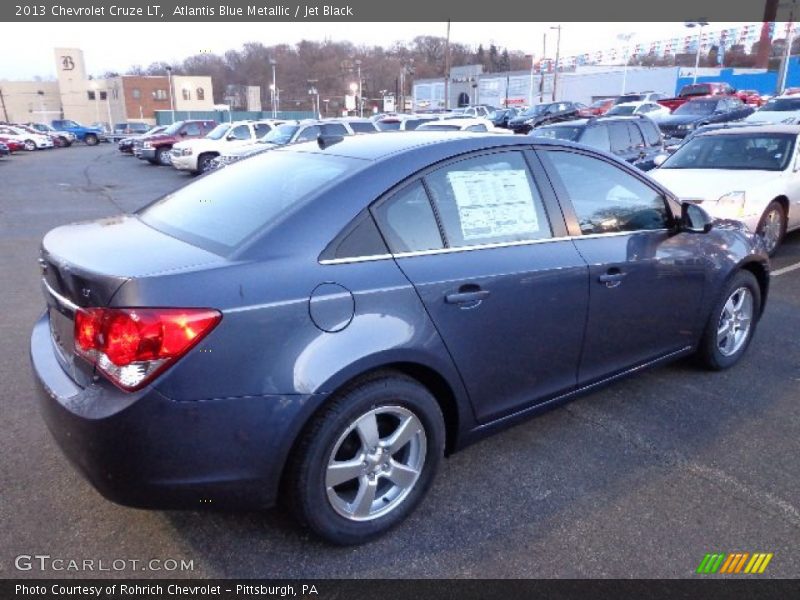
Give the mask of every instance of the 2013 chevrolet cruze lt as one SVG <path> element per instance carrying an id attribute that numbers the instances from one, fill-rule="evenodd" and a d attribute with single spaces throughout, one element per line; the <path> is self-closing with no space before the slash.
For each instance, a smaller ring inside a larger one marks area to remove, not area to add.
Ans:
<path id="1" fill-rule="evenodd" d="M 32 329 L 31 356 L 46 423 L 65 453 L 105 497 L 138 507 L 268 507 L 282 495 L 302 522 L 336 543 L 362 543 L 398 523 L 417 506 L 431 483 L 442 456 L 503 427 L 640 368 L 695 352 L 714 370 L 732 366 L 747 349 L 767 297 L 768 265 L 762 242 L 735 221 L 711 221 L 699 206 L 678 204 L 669 191 L 618 159 L 574 144 L 519 137 L 413 132 L 321 140 L 265 153 L 198 180 L 131 215 L 59 227 L 44 237 L 40 261 L 47 311 Z"/>

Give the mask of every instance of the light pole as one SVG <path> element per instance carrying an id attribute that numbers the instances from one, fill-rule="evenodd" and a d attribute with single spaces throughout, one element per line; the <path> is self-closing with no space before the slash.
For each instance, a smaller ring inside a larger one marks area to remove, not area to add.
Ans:
<path id="1" fill-rule="evenodd" d="M 790 24 L 786 35 L 787 40 L 780 81 L 779 92 L 783 93 L 787 86 L 788 72 L 791 55 L 791 51 L 796 31 L 793 24 Z"/>
<path id="2" fill-rule="evenodd" d="M 351 82 L 349 85 L 349 89 L 355 98 L 355 96 L 358 90 L 359 85 L 355 82 Z M 357 111 L 357 104 L 354 104 L 354 105 Z"/>
<path id="3" fill-rule="evenodd" d="M 273 119 L 277 117 L 277 97 L 278 89 L 276 83 L 276 69 L 277 61 L 273 58 L 268 59 L 272 69 L 272 83 L 270 87 L 272 94 L 272 113 Z"/>
<path id="4" fill-rule="evenodd" d="M 315 118 L 320 118 L 320 114 L 319 97 L 318 91 L 316 87 L 317 79 L 308 79 L 307 81 L 309 85 L 309 94 L 312 98 L 312 108 L 315 114 Z"/>
<path id="5" fill-rule="evenodd" d="M 172 78 L 171 80 L 172 67 L 167 65 L 166 69 L 168 76 L 168 90 L 170 102 L 171 114 L 171 122 L 174 123 L 175 121 L 175 115 L 174 96 L 172 86 Z"/>
<path id="6" fill-rule="evenodd" d="M 99 123 L 99 87 L 96 81 L 92 81 L 92 87 L 94 94 L 95 103 L 96 111 L 96 122 Z"/>
<path id="7" fill-rule="evenodd" d="M 540 83 L 540 103 L 544 103 L 544 93 L 545 75 L 545 71 L 547 32 L 545 31 L 543 35 L 543 48 L 542 61 L 540 61 L 540 72 L 541 76 Z"/>
<path id="8" fill-rule="evenodd" d="M 628 65 L 629 59 L 628 55 L 629 49 L 628 43 L 633 37 L 635 33 L 624 33 L 618 35 L 616 38 L 624 42 L 625 42 L 623 58 L 624 59 L 623 78 L 622 82 L 621 95 L 624 95 L 626 92 L 626 84 Z"/>
<path id="9" fill-rule="evenodd" d="M 114 131 L 114 124 L 113 120 L 111 107 L 110 102 L 110 91 L 107 83 L 106 92 L 106 99 L 107 111 L 109 122 L 109 131 L 112 132 Z"/>
<path id="10" fill-rule="evenodd" d="M 698 72 L 699 68 L 700 54 L 702 42 L 702 28 L 710 24 L 705 21 L 691 21 L 689 22 L 685 22 L 685 27 L 690 28 L 699 27 L 698 36 L 696 56 L 695 67 L 693 77 L 693 83 L 697 83 Z"/>
<path id="11" fill-rule="evenodd" d="M 554 74 L 552 95 L 552 99 L 555 103 L 556 99 L 557 85 L 559 64 L 560 50 L 560 43 L 561 31 L 562 27 L 560 24 L 557 26 L 550 27 L 551 30 L 557 30 L 557 42 L 555 62 L 554 69 Z"/>
<path id="12" fill-rule="evenodd" d="M 357 67 L 358 77 L 358 102 L 357 106 L 359 111 L 359 116 L 363 118 L 363 107 L 362 88 L 362 84 L 361 67 L 362 61 L 356 58 L 355 63 Z"/>

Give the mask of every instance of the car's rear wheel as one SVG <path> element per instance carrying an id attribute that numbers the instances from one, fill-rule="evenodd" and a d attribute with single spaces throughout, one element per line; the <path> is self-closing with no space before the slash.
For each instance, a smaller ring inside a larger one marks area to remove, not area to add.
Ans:
<path id="1" fill-rule="evenodd" d="M 387 372 L 378 374 L 350 387 L 324 408 L 307 427 L 296 448 L 289 466 L 287 492 L 291 507 L 299 520 L 325 539 L 338 544 L 359 544 L 379 536 L 408 516 L 424 496 L 433 479 L 443 454 L 445 437 L 443 417 L 435 399 L 427 389 L 414 380 L 401 374 Z"/>
<path id="2" fill-rule="evenodd" d="M 84 139 L 85 143 L 90 146 L 94 146 L 98 144 L 99 142 L 99 138 L 94 134 L 87 134 Z"/>
<path id="3" fill-rule="evenodd" d="M 698 354 L 704 365 L 713 370 L 721 370 L 733 366 L 744 354 L 753 336 L 761 310 L 761 292 L 758 282 L 753 274 L 742 269 L 730 279 L 711 313 L 702 338 Z"/>
<path id="4" fill-rule="evenodd" d="M 28 151 L 32 151 L 36 150 L 36 145 L 34 141 L 32 140 L 25 140 L 23 145 L 25 150 Z"/>
<path id="5" fill-rule="evenodd" d="M 775 254 L 785 235 L 786 229 L 786 215 L 782 204 L 777 201 L 773 201 L 768 206 L 761 218 L 758 228 L 758 233 L 762 235 L 767 252 L 771 257 Z"/>

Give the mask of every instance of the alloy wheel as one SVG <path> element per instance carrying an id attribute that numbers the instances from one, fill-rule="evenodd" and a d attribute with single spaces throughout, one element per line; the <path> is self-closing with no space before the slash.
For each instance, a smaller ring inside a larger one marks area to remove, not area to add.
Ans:
<path id="1" fill-rule="evenodd" d="M 780 210 L 776 208 L 772 208 L 765 217 L 762 229 L 762 233 L 764 240 L 767 252 L 771 254 L 780 242 L 783 229 L 783 218 Z"/>
<path id="2" fill-rule="evenodd" d="M 329 458 L 325 474 L 325 485 L 329 502 L 338 514 L 352 521 L 368 521 L 384 516 L 402 504 L 417 482 L 425 463 L 427 444 L 425 430 L 419 418 L 412 411 L 400 406 L 381 406 L 365 413 L 353 421 L 336 442 Z"/>
<path id="3" fill-rule="evenodd" d="M 753 317 L 754 301 L 752 293 L 748 287 L 739 287 L 731 293 L 723 307 L 717 329 L 717 346 L 721 354 L 726 357 L 732 356 L 742 348 L 749 336 Z"/>

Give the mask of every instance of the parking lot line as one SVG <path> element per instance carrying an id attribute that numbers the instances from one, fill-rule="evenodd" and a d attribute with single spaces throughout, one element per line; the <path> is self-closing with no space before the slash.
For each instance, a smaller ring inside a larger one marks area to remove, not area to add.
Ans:
<path id="1" fill-rule="evenodd" d="M 771 277 L 776 277 L 790 272 L 796 270 L 800 269 L 800 262 L 793 264 L 771 272 Z"/>

